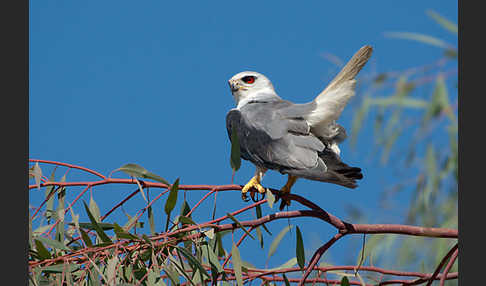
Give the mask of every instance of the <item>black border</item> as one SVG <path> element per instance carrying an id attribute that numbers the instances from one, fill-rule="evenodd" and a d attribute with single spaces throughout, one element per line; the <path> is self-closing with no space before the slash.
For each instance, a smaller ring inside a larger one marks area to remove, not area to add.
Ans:
<path id="1" fill-rule="evenodd" d="M 2 1 L 0 11 L 2 11 L 1 21 L 2 29 L 2 62 L 1 67 L 2 75 L 1 79 L 2 93 L 2 110 L 0 119 L 2 123 L 2 152 L 8 159 L 2 161 L 2 181 L 8 184 L 2 186 L 2 202 L 1 206 L 2 229 L 2 239 L 1 250 L 4 274 L 2 279 L 3 284 L 18 285 L 28 285 L 28 226 L 28 127 L 28 120 L 29 116 L 28 109 L 28 25 L 28 14 L 29 1 Z M 3 282 L 5 280 L 11 280 L 15 283 Z"/>
<path id="2" fill-rule="evenodd" d="M 458 96 L 459 102 L 458 111 L 459 117 L 458 121 L 459 131 L 459 196 L 458 200 L 459 218 L 458 226 L 459 232 L 459 254 L 458 258 L 459 284 L 464 285 L 483 284 L 481 276 L 484 272 L 484 253 L 485 237 L 483 232 L 485 213 L 484 189 L 482 181 L 485 177 L 484 172 L 484 152 L 486 144 L 484 139 L 485 107 L 484 101 L 486 77 L 484 56 L 486 48 L 484 44 L 484 18 L 483 11 L 479 5 L 466 5 L 480 2 L 460 1 L 458 5 L 459 45 L 459 69 Z"/>

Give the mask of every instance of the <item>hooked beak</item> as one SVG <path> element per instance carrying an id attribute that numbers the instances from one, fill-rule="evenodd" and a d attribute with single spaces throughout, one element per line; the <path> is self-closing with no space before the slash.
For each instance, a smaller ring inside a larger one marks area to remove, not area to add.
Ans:
<path id="1" fill-rule="evenodd" d="M 232 92 L 236 92 L 237 91 L 241 88 L 239 84 L 233 80 L 229 79 L 231 80 L 228 80 L 229 85 Z"/>

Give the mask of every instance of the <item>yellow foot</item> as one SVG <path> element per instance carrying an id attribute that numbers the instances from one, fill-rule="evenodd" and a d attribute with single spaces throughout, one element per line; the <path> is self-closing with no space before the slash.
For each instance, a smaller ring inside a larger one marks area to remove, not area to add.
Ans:
<path id="1" fill-rule="evenodd" d="M 294 185 L 297 179 L 297 177 L 289 175 L 287 183 L 281 188 L 280 192 L 280 196 L 282 199 L 279 209 L 281 212 L 285 206 L 290 206 L 291 201 L 290 200 L 287 195 L 290 194 L 292 186 Z"/>
<path id="2" fill-rule="evenodd" d="M 247 196 L 247 192 L 251 190 L 250 189 L 254 188 L 255 189 L 260 193 L 263 194 L 266 192 L 265 188 L 262 186 L 261 186 L 260 182 L 256 176 L 255 175 L 242 189 L 242 199 L 246 201 L 248 200 Z"/>

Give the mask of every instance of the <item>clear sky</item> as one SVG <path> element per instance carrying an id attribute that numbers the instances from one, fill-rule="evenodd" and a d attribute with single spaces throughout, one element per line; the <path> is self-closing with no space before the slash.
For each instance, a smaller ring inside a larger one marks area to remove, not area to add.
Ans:
<path id="1" fill-rule="evenodd" d="M 299 103 L 311 101 L 338 71 L 337 67 L 322 55 L 331 54 L 346 62 L 362 45 L 369 44 L 374 47 L 374 54 L 362 73 L 373 73 L 399 70 L 433 62 L 440 56 L 437 48 L 410 41 L 387 38 L 384 33 L 393 31 L 418 32 L 444 38 L 456 46 L 458 42 L 426 15 L 425 11 L 431 8 L 457 24 L 457 1 L 304 1 L 243 1 L 30 1 L 29 128 L 29 157 L 75 164 L 94 169 L 106 175 L 126 163 L 136 163 L 172 182 L 180 176 L 182 184 L 229 184 L 231 179 L 229 160 L 230 148 L 225 126 L 225 113 L 235 105 L 226 81 L 233 75 L 246 69 L 264 73 L 272 81 L 280 97 Z M 374 217 L 373 210 L 377 208 L 379 189 L 392 182 L 387 178 L 391 171 L 370 159 L 370 146 L 364 144 L 351 151 L 347 140 L 341 147 L 343 160 L 351 165 L 362 167 L 365 177 L 355 191 L 319 182 L 299 181 L 293 191 L 310 199 L 335 215 L 346 218 L 345 208 L 350 202 L 367 211 L 373 222 L 398 223 L 396 216 Z M 309 219 L 291 220 L 303 230 L 306 250 L 312 253 L 334 231 L 323 223 Z M 112 188 L 93 189 L 102 213 L 130 191 L 133 187 L 119 191 Z M 218 216 L 244 206 L 239 194 L 235 192 L 218 196 Z M 283 247 L 270 262 L 270 266 L 276 266 L 295 255 L 289 246 L 295 245 L 295 235 L 293 231 L 283 243 Z M 254 173 L 254 166 L 245 160 L 235 178 L 236 183 L 245 184 Z M 275 172 L 268 172 L 264 180 L 264 186 L 280 188 L 287 178 Z M 338 122 L 350 130 L 353 109 L 352 101 Z M 144 204 L 140 196 L 124 209 L 132 214 Z M 212 205 L 208 203 L 195 217 L 205 221 Z M 242 258 L 261 267 L 263 263 L 247 253 L 242 253 Z M 275 236 L 288 222 L 269 225 Z M 42 194 L 33 190 L 31 194 L 31 204 L 38 204 Z M 247 241 L 243 249 L 257 249 L 257 242 Z M 160 205 L 159 230 L 166 224 Z M 126 219 L 120 211 L 112 217 L 124 223 Z M 191 206 L 201 196 L 188 196 Z M 370 143 L 369 135 L 361 134 L 360 140 Z M 272 237 L 266 237 L 265 257 Z M 339 252 L 331 252 L 332 257 L 339 261 Z M 79 179 L 74 175 L 67 180 Z M 271 211 L 265 206 L 264 213 Z"/>

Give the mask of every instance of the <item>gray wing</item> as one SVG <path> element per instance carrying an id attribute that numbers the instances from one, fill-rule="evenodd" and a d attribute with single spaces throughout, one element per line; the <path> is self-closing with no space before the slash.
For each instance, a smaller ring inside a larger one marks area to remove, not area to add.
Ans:
<path id="1" fill-rule="evenodd" d="M 233 109 L 228 113 L 226 118 L 228 135 L 231 137 L 232 128 L 236 128 L 241 150 L 242 157 L 258 165 L 271 169 L 276 169 L 281 171 L 287 169 L 305 169 L 317 167 L 319 158 L 317 153 L 324 149 L 324 144 L 310 132 L 310 127 L 304 119 L 291 109 L 285 109 L 297 105 L 280 99 L 279 101 L 261 102 L 250 103 L 239 109 Z M 298 105 L 296 109 L 304 109 L 309 108 L 308 106 Z"/>

